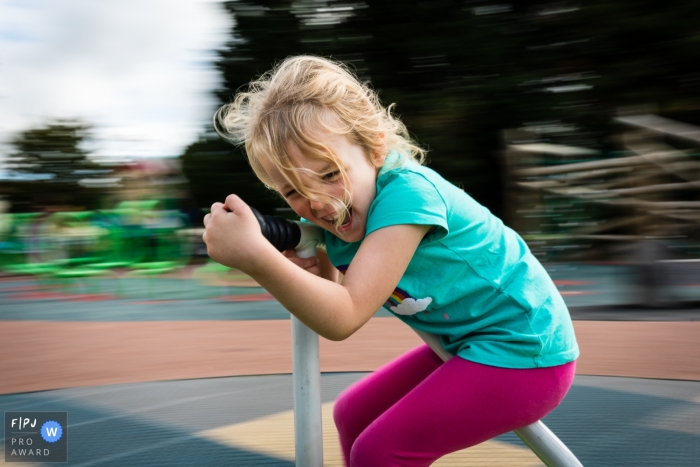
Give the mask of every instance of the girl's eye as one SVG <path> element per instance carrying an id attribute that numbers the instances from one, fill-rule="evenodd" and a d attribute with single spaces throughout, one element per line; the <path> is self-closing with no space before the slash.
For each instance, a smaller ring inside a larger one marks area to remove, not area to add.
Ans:
<path id="1" fill-rule="evenodd" d="M 284 194 L 285 199 L 290 197 L 296 193 L 296 190 L 290 190 L 290 191 Z"/>
<path id="2" fill-rule="evenodd" d="M 322 180 L 325 181 L 331 181 L 335 179 L 339 176 L 340 172 L 341 171 L 332 171 L 334 172 L 330 172 L 322 176 Z"/>

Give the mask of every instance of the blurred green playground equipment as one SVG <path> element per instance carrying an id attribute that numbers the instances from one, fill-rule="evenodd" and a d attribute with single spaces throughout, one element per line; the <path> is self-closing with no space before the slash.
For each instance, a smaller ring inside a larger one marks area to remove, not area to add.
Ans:
<path id="1" fill-rule="evenodd" d="M 51 279 L 56 280 L 68 290 L 72 290 L 72 286 L 79 282 L 85 282 L 85 292 L 92 292 L 88 288 L 88 279 L 106 274 L 107 270 L 93 267 L 103 261 L 111 244 L 110 239 L 110 231 L 94 222 L 94 211 L 82 211 L 80 212 L 59 212 L 48 217 L 43 224 L 45 242 L 50 246 L 49 251 L 53 258 L 54 268 L 46 274 Z"/>
<path id="2" fill-rule="evenodd" d="M 118 275 L 122 278 L 134 275 L 154 276 L 179 269 L 189 262 L 192 251 L 192 243 L 189 236 L 180 234 L 187 226 L 186 217 L 178 211 L 161 209 L 160 201 L 124 201 L 111 210 L 70 212 L 17 214 L 2 214 L 3 227 L 0 231 L 0 271 L 10 275 L 30 275 L 42 280 L 55 280 L 70 286 L 79 281 L 83 282 L 109 274 Z M 121 279 L 118 286 L 117 294 L 121 294 Z M 152 285 L 149 280 L 149 296 Z"/>
<path id="3" fill-rule="evenodd" d="M 153 278 L 159 275 L 176 271 L 184 267 L 188 263 L 192 253 L 192 246 L 188 236 L 180 234 L 187 225 L 187 217 L 177 211 L 160 209 L 160 201 L 124 201 L 117 206 L 117 210 L 120 214 L 120 218 L 126 222 L 126 227 L 130 239 L 141 254 L 139 260 L 131 263 L 127 266 L 130 270 L 124 277 L 148 276 L 148 297 L 153 299 Z"/>
<path id="4" fill-rule="evenodd" d="M 55 269 L 54 261 L 47 260 L 43 254 L 44 247 L 41 236 L 37 231 L 41 220 L 41 213 L 23 213 L 21 214 L 1 214 L 4 227 L 0 231 L 0 267 L 4 272 L 14 275 L 40 275 Z"/>

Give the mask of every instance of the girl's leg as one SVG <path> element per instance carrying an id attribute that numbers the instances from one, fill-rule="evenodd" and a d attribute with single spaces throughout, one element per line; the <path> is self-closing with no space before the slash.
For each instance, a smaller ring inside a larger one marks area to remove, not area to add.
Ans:
<path id="1" fill-rule="evenodd" d="M 339 433 L 341 447 L 346 464 L 348 466 L 351 449 L 357 437 L 378 417 L 408 393 L 434 371 L 444 363 L 427 345 L 423 345 L 399 357 L 346 389 L 338 398 L 334 407 L 334 420 Z"/>
<path id="2" fill-rule="evenodd" d="M 506 369 L 479 364 L 456 357 L 439 367 L 400 400 L 387 409 L 365 428 L 352 445 L 349 465 L 355 467 L 409 467 L 427 466 L 446 454 L 475 445 L 499 435 L 530 424 L 542 418 L 560 403 L 572 383 L 575 371 L 575 362 L 555 367 L 530 369 Z"/>

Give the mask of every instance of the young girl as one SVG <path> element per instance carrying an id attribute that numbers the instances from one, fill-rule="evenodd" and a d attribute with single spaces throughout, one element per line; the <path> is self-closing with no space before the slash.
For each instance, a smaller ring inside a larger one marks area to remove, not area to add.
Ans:
<path id="1" fill-rule="evenodd" d="M 336 401 L 334 415 L 346 466 L 428 466 L 440 457 L 532 423 L 544 417 L 561 402 L 572 382 L 578 350 L 568 310 L 549 276 L 518 235 L 462 191 L 422 164 L 424 152 L 412 143 L 403 124 L 379 103 L 377 95 L 340 64 L 319 57 L 299 56 L 288 59 L 253 83 L 216 114 L 215 123 L 221 135 L 233 142 L 244 142 L 252 168 L 263 183 L 280 194 L 299 216 L 325 229 L 326 251 L 311 259 L 300 259 L 291 252 L 279 253 L 263 236 L 250 207 L 236 195 L 229 195 L 224 204 L 215 203 L 204 219 L 207 251 L 215 261 L 247 272 L 311 329 L 331 340 L 344 340 L 365 324 L 382 304 L 412 328 L 438 335 L 445 350 L 456 356 L 445 363 L 424 345 L 405 354 L 347 389 Z"/>

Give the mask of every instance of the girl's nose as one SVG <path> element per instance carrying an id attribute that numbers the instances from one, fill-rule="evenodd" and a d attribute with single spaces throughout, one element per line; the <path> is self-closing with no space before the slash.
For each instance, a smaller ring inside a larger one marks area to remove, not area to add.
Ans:
<path id="1" fill-rule="evenodd" d="M 317 211 L 323 209 L 326 205 L 327 204 L 323 201 L 319 200 L 309 200 L 310 206 L 311 209 Z"/>

